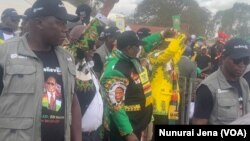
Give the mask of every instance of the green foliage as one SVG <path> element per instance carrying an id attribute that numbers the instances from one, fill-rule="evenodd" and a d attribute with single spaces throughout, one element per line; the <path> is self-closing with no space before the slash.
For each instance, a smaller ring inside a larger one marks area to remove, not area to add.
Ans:
<path id="1" fill-rule="evenodd" d="M 186 23 L 189 27 L 189 32 L 193 34 L 204 35 L 205 35 L 206 31 L 207 24 L 210 18 L 210 13 L 207 9 L 199 7 L 198 3 L 196 1 L 192 0 L 145 0 L 140 4 L 139 4 L 137 9 L 135 15 L 134 14 L 135 19 L 134 21 L 139 24 L 168 27 L 172 27 L 172 16 L 177 15 L 181 15 L 181 23 Z"/>
<path id="2" fill-rule="evenodd" d="M 249 36 L 250 34 L 250 5 L 242 3 L 235 3 L 233 7 L 230 9 L 218 12 L 214 17 L 211 24 L 212 27 L 217 27 L 213 29 L 215 30 L 217 28 L 221 31 L 223 31 L 232 35 L 235 36 L 244 38 Z"/>

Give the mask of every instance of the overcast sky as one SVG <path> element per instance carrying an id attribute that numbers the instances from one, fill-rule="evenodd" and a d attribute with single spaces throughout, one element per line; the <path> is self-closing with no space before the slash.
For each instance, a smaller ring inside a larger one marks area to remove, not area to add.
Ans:
<path id="1" fill-rule="evenodd" d="M 242 2 L 250 4 L 250 0 L 196 0 L 199 4 L 200 6 L 205 7 L 211 11 L 211 12 L 215 13 L 219 10 L 224 10 L 232 7 L 235 2 Z M 137 4 L 141 2 L 143 0 L 120 0 L 120 2 L 116 4 L 116 5 L 112 11 L 113 12 L 115 12 L 126 15 L 132 14 L 135 9 Z"/>
<path id="2" fill-rule="evenodd" d="M 224 10 L 232 7 L 232 6 L 236 1 L 238 2 L 242 2 L 250 4 L 250 0 L 196 0 L 200 5 L 200 6 L 208 8 L 208 9 L 214 13 L 218 11 L 219 10 Z M 120 0 L 119 3 L 116 4 L 114 8 L 111 12 L 113 13 L 117 13 L 121 14 L 128 15 L 132 14 L 137 6 L 137 4 L 141 2 L 143 0 Z M 2 10 L 8 7 L 10 7 L 15 8 L 18 12 L 18 13 L 22 14 L 24 11 L 26 9 L 31 5 L 34 0 L 0 0 L 0 13 L 2 13 Z M 67 9 L 69 12 L 70 13 L 74 13 L 75 9 L 76 8 L 74 8 L 68 4 L 67 5 Z"/>

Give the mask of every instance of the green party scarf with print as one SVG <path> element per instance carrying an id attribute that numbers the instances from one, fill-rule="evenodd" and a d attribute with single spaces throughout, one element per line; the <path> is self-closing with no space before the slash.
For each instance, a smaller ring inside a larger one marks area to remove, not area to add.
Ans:
<path id="1" fill-rule="evenodd" d="M 107 59 L 106 69 L 101 78 L 101 82 L 105 89 L 108 98 L 110 88 L 113 83 L 118 81 L 123 83 L 127 86 L 129 82 L 128 80 L 122 73 L 117 70 L 113 69 L 116 64 L 119 60 L 126 60 L 133 63 L 135 68 L 139 75 L 140 79 L 144 92 L 146 100 L 145 104 L 145 108 L 146 107 L 152 103 L 151 90 L 151 86 L 149 82 L 147 71 L 147 70 L 140 65 L 139 61 L 135 58 L 131 58 L 122 53 L 119 49 L 115 49 Z M 109 127 L 110 123 L 109 116 L 111 116 L 119 131 L 122 136 L 125 135 L 129 134 L 133 132 L 133 129 L 126 112 L 124 104 L 117 108 L 116 106 L 114 107 L 111 102 L 107 99 L 107 103 L 111 109 L 109 109 L 105 108 L 104 125 L 106 129 L 110 130 Z"/>
<path id="2" fill-rule="evenodd" d="M 142 66 L 137 58 L 132 58 L 127 56 L 120 51 L 120 50 L 117 49 L 112 52 L 119 58 L 127 60 L 133 63 L 134 66 L 136 70 L 139 75 L 140 80 L 142 85 L 145 97 L 146 98 L 145 107 L 150 106 L 148 105 L 152 104 L 152 95 L 151 97 L 152 91 L 149 79 L 148 73 L 146 68 Z"/>

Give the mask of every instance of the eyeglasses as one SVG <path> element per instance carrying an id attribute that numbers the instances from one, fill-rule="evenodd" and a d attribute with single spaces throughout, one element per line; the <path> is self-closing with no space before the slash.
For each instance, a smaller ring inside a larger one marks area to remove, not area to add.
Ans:
<path id="1" fill-rule="evenodd" d="M 250 62 L 250 58 L 248 57 L 243 57 L 245 58 L 233 59 L 232 59 L 234 64 L 238 65 L 239 64 L 242 62 L 245 64 L 243 65 L 248 65 Z"/>

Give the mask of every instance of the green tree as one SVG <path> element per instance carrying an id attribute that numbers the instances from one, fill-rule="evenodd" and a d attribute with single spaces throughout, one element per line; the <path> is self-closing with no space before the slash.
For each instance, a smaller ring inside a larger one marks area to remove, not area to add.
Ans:
<path id="1" fill-rule="evenodd" d="M 175 15 L 181 15 L 181 23 L 187 24 L 189 27 L 189 33 L 193 34 L 204 35 L 206 34 L 206 30 L 207 24 L 210 18 L 211 18 L 211 14 L 207 9 L 199 7 L 198 3 L 196 1 L 192 0 L 145 0 L 139 4 L 136 11 L 134 15 L 134 21 L 139 24 L 158 26 L 172 27 L 172 16 Z"/>
<path id="2" fill-rule="evenodd" d="M 243 3 L 235 3 L 233 7 L 229 9 L 222 11 L 217 12 L 212 21 L 210 27 L 214 27 L 212 31 L 218 31 L 216 30 L 223 31 L 234 36 L 240 37 L 244 38 L 250 35 L 250 5 Z"/>

